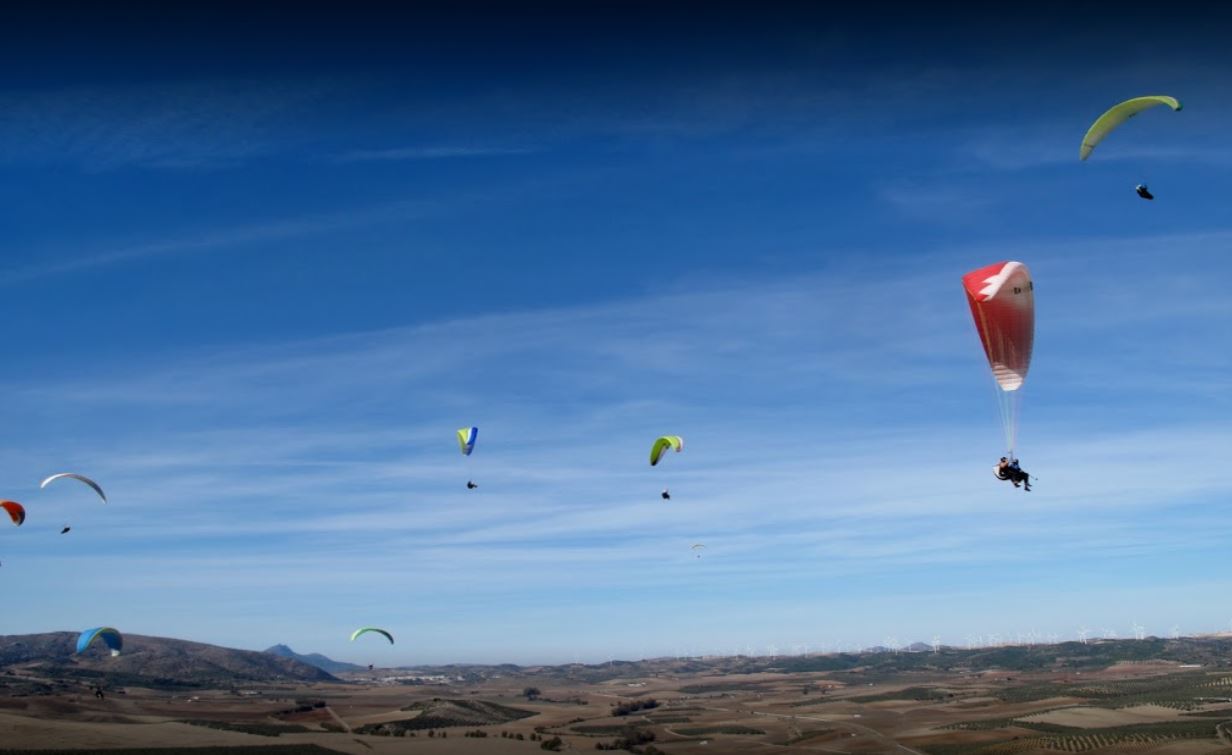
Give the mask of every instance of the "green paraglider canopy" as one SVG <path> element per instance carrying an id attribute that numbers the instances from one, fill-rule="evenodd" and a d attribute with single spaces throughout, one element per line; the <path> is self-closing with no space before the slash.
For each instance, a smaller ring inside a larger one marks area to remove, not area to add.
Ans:
<path id="1" fill-rule="evenodd" d="M 390 644 L 394 644 L 394 639 L 390 633 L 383 629 L 375 627 L 362 627 L 354 631 L 349 639 L 353 642 L 360 636 L 366 633 L 373 632 L 381 634 L 388 640 Z"/>
<path id="2" fill-rule="evenodd" d="M 1080 150 L 1080 160 L 1086 160 L 1098 144 L 1110 133 L 1130 118 L 1145 110 L 1165 104 L 1175 111 L 1181 111 L 1182 105 L 1176 98 L 1162 95 L 1154 95 L 1133 98 L 1115 105 L 1103 114 L 1093 123 L 1084 136 Z"/>
<path id="3" fill-rule="evenodd" d="M 670 448 L 677 452 L 683 451 L 683 439 L 679 436 L 662 436 L 657 439 L 652 446 L 650 454 L 650 462 L 651 466 L 655 466 L 659 462 L 666 451 Z"/>

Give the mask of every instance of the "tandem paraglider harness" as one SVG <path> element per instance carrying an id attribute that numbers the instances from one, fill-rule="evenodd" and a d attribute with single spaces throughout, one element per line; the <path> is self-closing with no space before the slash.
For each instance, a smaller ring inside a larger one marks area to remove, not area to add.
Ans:
<path id="1" fill-rule="evenodd" d="M 994 474 L 999 480 L 1006 481 L 1011 481 L 1017 487 L 1022 483 L 1025 487 L 1025 491 L 1030 491 L 1030 475 L 1021 469 L 1015 459 L 1007 465 L 997 464 L 994 468 Z"/>

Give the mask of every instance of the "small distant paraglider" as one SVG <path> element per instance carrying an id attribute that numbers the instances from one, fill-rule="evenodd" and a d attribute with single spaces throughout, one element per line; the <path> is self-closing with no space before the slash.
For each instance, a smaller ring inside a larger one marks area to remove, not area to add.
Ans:
<path id="1" fill-rule="evenodd" d="M 478 427 L 473 426 L 468 428 L 462 428 L 458 429 L 456 434 L 461 453 L 466 457 L 471 457 L 477 440 L 478 432 Z M 479 486 L 472 480 L 468 480 L 467 485 L 467 490 L 474 490 Z"/>
<path id="2" fill-rule="evenodd" d="M 650 464 L 652 467 L 657 465 L 663 457 L 667 450 L 671 449 L 678 453 L 683 450 L 684 443 L 681 436 L 670 435 L 668 436 L 661 436 L 654 441 L 650 453 Z M 668 488 L 664 488 L 660 495 L 663 500 L 670 500 L 671 496 Z"/>
<path id="3" fill-rule="evenodd" d="M 368 633 L 375 633 L 384 636 L 388 641 L 390 645 L 394 645 L 394 639 L 391 633 L 383 629 L 375 627 L 362 627 L 355 630 L 350 637 L 350 641 L 353 642 L 359 637 Z M 374 665 L 369 663 L 368 669 L 373 671 Z"/>
<path id="4" fill-rule="evenodd" d="M 62 479 L 73 479 L 78 481 L 89 487 L 97 494 L 104 504 L 107 503 L 107 498 L 105 493 L 99 484 L 93 480 L 83 475 L 77 473 L 67 472 L 52 475 L 43 480 L 40 484 L 40 489 L 44 489 L 53 482 Z M 72 529 L 67 523 L 60 532 L 61 535 L 66 534 Z"/>
<path id="5" fill-rule="evenodd" d="M 691 546 L 691 552 L 693 552 L 696 558 L 700 559 L 704 550 L 706 546 L 703 544 L 698 543 Z"/>
<path id="6" fill-rule="evenodd" d="M 1108 134 L 1139 113 L 1158 106 L 1168 106 L 1174 111 L 1182 111 L 1182 104 L 1174 97 L 1163 95 L 1153 95 L 1132 98 L 1113 106 L 1100 116 L 1090 127 L 1084 136 L 1080 150 L 1080 160 L 1085 161 Z M 1140 183 L 1135 188 L 1137 195 L 1144 200 L 1153 200 L 1154 196 L 1148 189 L 1145 183 Z"/>
<path id="7" fill-rule="evenodd" d="M 123 646 L 123 639 L 118 630 L 110 627 L 95 627 L 82 632 L 78 639 L 75 652 L 80 655 L 97 639 L 101 639 L 109 649 L 112 656 L 119 656 Z"/>

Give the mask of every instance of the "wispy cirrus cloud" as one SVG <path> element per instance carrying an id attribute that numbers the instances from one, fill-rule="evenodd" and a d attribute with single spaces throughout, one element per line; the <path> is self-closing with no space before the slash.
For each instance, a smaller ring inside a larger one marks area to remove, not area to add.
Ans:
<path id="1" fill-rule="evenodd" d="M 880 198 L 902 216 L 917 221 L 949 225 L 961 225 L 979 219 L 988 208 L 997 203 L 997 197 L 973 188 L 949 186 L 937 181 L 896 181 L 881 187 Z"/>
<path id="2" fill-rule="evenodd" d="M 358 149 L 342 153 L 334 159 L 340 163 L 385 162 L 431 160 L 517 156 L 532 154 L 541 150 L 530 147 L 515 147 L 436 145 L 387 148 L 383 149 Z"/>
<path id="3" fill-rule="evenodd" d="M 284 151 L 308 136 L 295 129 L 297 116 L 315 107 L 339 90 L 335 83 L 327 80 L 296 82 L 222 79 L 89 88 L 71 88 L 25 92 L 12 89 L 0 92 L 0 109 L 7 115 L 0 123 L 0 163 L 76 163 L 90 170 L 102 171 L 131 166 L 172 169 L 221 167 L 262 154 Z"/>
<path id="4" fill-rule="evenodd" d="M 124 245 L 60 259 L 0 269 L 0 286 L 154 258 L 205 253 L 331 233 L 384 223 L 407 220 L 431 212 L 436 205 L 428 201 L 406 200 L 323 214 L 259 221 L 224 229 L 206 229 L 178 234 L 162 240 Z"/>

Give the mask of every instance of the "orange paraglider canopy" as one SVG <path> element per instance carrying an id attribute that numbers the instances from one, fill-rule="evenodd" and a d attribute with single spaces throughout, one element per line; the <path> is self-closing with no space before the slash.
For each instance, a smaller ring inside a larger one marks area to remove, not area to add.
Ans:
<path id="1" fill-rule="evenodd" d="M 14 525 L 19 526 L 25 521 L 25 510 L 22 505 L 13 501 L 5 500 L 0 502 L 0 508 L 7 512 Z"/>

